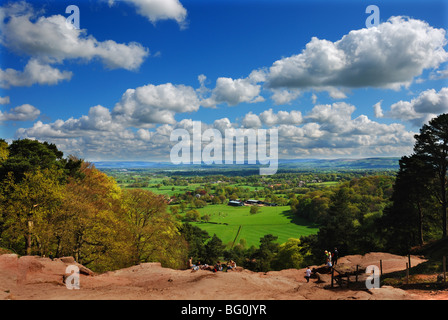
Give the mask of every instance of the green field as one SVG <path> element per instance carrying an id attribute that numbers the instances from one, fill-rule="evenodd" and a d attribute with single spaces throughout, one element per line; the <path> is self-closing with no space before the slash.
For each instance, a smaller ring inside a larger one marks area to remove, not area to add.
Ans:
<path id="1" fill-rule="evenodd" d="M 323 187 L 336 186 L 341 183 L 338 181 L 329 181 L 325 182 L 319 182 L 311 183 L 307 183 L 308 186 L 321 186 Z"/>
<path id="2" fill-rule="evenodd" d="M 202 208 L 197 209 L 202 217 L 207 213 L 210 217 L 210 221 L 206 222 L 193 222 L 192 224 L 208 232 L 210 236 L 216 235 L 227 245 L 234 243 L 236 244 L 244 238 L 248 247 L 254 245 L 258 247 L 260 238 L 267 234 L 271 234 L 278 237 L 277 243 L 284 243 L 290 238 L 298 238 L 312 234 L 316 234 L 319 230 L 317 226 L 305 220 L 294 216 L 290 211 L 290 206 L 266 207 L 261 207 L 258 213 L 254 214 L 250 214 L 250 206 L 238 207 L 229 206 L 225 204 L 217 205 L 210 204 Z M 170 185 L 164 186 L 161 179 L 151 179 L 148 187 L 140 188 L 160 194 L 171 196 L 189 191 L 192 192 L 197 188 L 202 186 L 198 183 L 190 183 L 186 186 L 174 186 Z M 237 183 L 228 185 L 233 187 L 246 188 L 252 191 L 263 189 L 263 187 L 256 187 L 246 184 Z M 324 182 L 323 184 L 333 185 L 339 182 Z M 277 194 L 277 196 L 287 196 L 284 194 Z M 121 187 L 127 188 L 126 184 Z M 259 197 L 260 201 L 265 198 Z M 159 187 L 155 186 L 159 183 Z"/>
<path id="3" fill-rule="evenodd" d="M 289 206 L 269 207 L 261 207 L 259 212 L 255 214 L 250 214 L 250 206 L 238 207 L 234 207 L 226 205 L 211 205 L 198 209 L 201 215 L 208 214 L 211 216 L 210 222 L 206 223 L 200 222 L 191 223 L 197 226 L 208 232 L 211 236 L 215 234 L 226 244 L 233 242 L 238 243 L 241 239 L 245 239 L 248 246 L 254 245 L 258 247 L 260 238 L 267 234 L 272 234 L 279 237 L 277 242 L 282 243 L 286 242 L 290 238 L 299 238 L 311 234 L 316 234 L 318 230 L 317 226 L 313 225 L 305 220 L 295 217 L 291 214 Z"/>
<path id="4" fill-rule="evenodd" d="M 139 188 L 139 189 L 148 190 L 156 194 L 162 194 L 166 195 L 170 197 L 176 194 L 183 193 L 189 191 L 193 192 L 197 187 L 200 187 L 200 184 L 190 184 L 187 186 L 163 186 L 163 185 L 158 188 L 151 183 L 149 184 L 152 186 Z M 121 186 L 125 188 L 127 187 L 125 186 Z"/>

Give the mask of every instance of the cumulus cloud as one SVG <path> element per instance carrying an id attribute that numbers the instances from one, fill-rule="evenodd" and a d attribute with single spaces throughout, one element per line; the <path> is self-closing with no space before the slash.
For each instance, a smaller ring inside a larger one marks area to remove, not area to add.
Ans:
<path id="1" fill-rule="evenodd" d="M 246 114 L 242 122 L 243 127 L 248 128 L 258 128 L 262 127 L 262 123 L 258 115 L 254 114 L 251 112 L 247 114 Z"/>
<path id="2" fill-rule="evenodd" d="M 271 124 L 269 128 L 278 130 L 278 146 L 281 157 L 318 157 L 394 155 L 409 153 L 412 149 L 414 132 L 407 131 L 401 123 L 383 124 L 373 121 L 364 115 L 353 117 L 355 107 L 345 103 L 335 103 L 331 105 L 317 105 L 304 116 L 298 111 L 274 113 L 270 108 L 259 115 L 248 113 L 239 125 L 226 118 L 217 119 L 211 124 L 202 123 L 202 131 L 211 128 L 219 130 L 224 135 L 227 129 L 231 133 L 240 128 L 258 128 L 262 125 Z M 57 144 L 63 151 L 96 160 L 101 155 L 102 159 L 124 159 L 131 154 L 134 159 L 169 159 L 171 148 L 174 144 L 170 139 L 171 131 L 180 128 L 192 133 L 193 119 L 186 119 L 170 124 L 163 124 L 153 128 L 140 128 L 136 131 L 130 126 L 121 122 L 103 107 L 95 106 L 87 115 L 78 119 L 60 120 L 47 124 L 37 121 L 32 128 L 17 130 L 17 137 L 43 139 Z"/>
<path id="3" fill-rule="evenodd" d="M 300 90 L 277 89 L 274 89 L 271 98 L 273 100 L 276 105 L 283 105 L 288 104 L 292 101 L 296 99 L 300 96 L 301 92 Z"/>
<path id="4" fill-rule="evenodd" d="M 198 76 L 200 88 L 173 84 L 149 85 L 127 90 L 111 110 L 102 106 L 92 107 L 86 116 L 47 123 L 38 120 L 31 128 L 17 130 L 17 137 L 43 139 L 56 143 L 65 152 L 93 159 L 100 155 L 104 158 L 123 159 L 130 155 L 135 159 L 169 158 L 171 145 L 170 133 L 179 127 L 191 131 L 193 119 L 175 120 L 176 114 L 195 112 L 201 107 L 214 107 L 221 104 L 235 106 L 241 103 L 255 103 L 263 101 L 262 90 L 266 89 L 272 93 L 271 99 L 277 104 L 288 104 L 307 90 L 315 92 L 327 91 L 332 99 L 345 99 L 350 88 L 365 87 L 399 88 L 408 85 L 426 69 L 437 67 L 448 58 L 443 47 L 446 43 L 444 30 L 432 28 L 426 22 L 396 16 L 376 27 L 352 31 L 336 42 L 313 38 L 300 54 L 278 60 L 268 70 L 255 70 L 247 78 L 235 79 L 227 77 L 218 77 L 214 89 L 207 89 L 205 75 Z M 279 130 L 279 150 L 284 157 L 316 157 L 398 155 L 409 153 L 412 149 L 414 133 L 409 131 L 400 123 L 384 124 L 371 120 L 365 115 L 354 116 L 355 106 L 344 101 L 331 104 L 317 104 L 317 96 L 313 93 L 312 100 L 314 105 L 310 112 L 266 110 L 260 113 L 248 112 L 239 124 L 227 118 L 218 119 L 209 124 L 203 124 L 202 129 L 214 128 L 223 133 L 228 129 L 269 127 Z M 45 47 L 38 43 L 32 43 L 28 35 L 19 30 L 14 31 L 18 39 L 2 34 L 0 41 L 12 50 L 27 54 L 37 54 L 22 72 L 9 71 L 9 78 L 0 82 L 12 86 L 30 79 L 30 83 L 49 83 L 67 80 L 71 74 L 45 72 L 45 68 L 68 59 L 99 60 L 108 68 L 119 67 L 130 70 L 137 69 L 145 55 L 126 60 L 130 51 L 147 52 L 138 45 L 119 45 L 114 42 L 106 43 L 100 42 L 80 31 L 61 36 L 57 26 L 62 22 L 58 16 L 47 18 L 34 18 L 15 12 L 10 20 L 1 19 L 4 25 L 11 26 L 19 20 L 22 29 L 30 31 L 29 26 L 35 26 L 37 39 L 44 34 L 63 41 L 52 47 Z M 401 101 L 391 106 L 389 111 L 383 110 L 381 101 L 373 106 L 376 118 L 388 117 L 416 123 L 433 115 L 448 110 L 448 88 L 439 91 L 427 90 L 411 101 Z M 84 51 L 66 50 L 69 41 L 80 44 Z M 42 77 L 33 79 L 32 72 L 26 68 L 33 63 L 43 68 L 33 75 Z M 19 110 L 11 111 L 0 116 L 19 119 Z M 112 47 L 125 50 L 115 56 Z M 46 30 L 52 22 L 57 30 Z"/>
<path id="5" fill-rule="evenodd" d="M 304 117 L 309 122 L 315 122 L 321 124 L 327 131 L 332 132 L 340 132 L 347 129 L 350 122 L 352 113 L 356 110 L 355 106 L 348 104 L 344 102 L 340 102 L 329 105 L 317 105 Z"/>
<path id="6" fill-rule="evenodd" d="M 48 139 L 66 137 L 77 137 L 87 135 L 93 135 L 110 132 L 124 132 L 126 128 L 113 119 L 110 110 L 100 105 L 97 105 L 89 109 L 88 115 L 84 115 L 79 118 L 70 118 L 66 120 L 58 120 L 52 123 L 45 124 L 41 121 L 37 121 L 32 128 L 26 129 L 21 129 L 19 133 L 28 137 L 40 137 L 44 139 Z"/>
<path id="7" fill-rule="evenodd" d="M 29 104 L 25 104 L 20 106 L 13 108 L 8 112 L 6 112 L 2 113 L 0 110 L 0 122 L 5 121 L 33 121 L 37 119 L 37 118 L 40 114 L 40 110 Z"/>
<path id="8" fill-rule="evenodd" d="M 129 70 L 137 70 L 148 54 L 148 50 L 144 48 L 138 43 L 120 44 L 110 40 L 100 42 L 91 35 L 87 35 L 87 30 L 83 29 L 68 28 L 66 24 L 66 17 L 59 15 L 36 17 L 36 13 L 31 6 L 23 3 L 12 11 L 11 7 L 2 8 L 0 28 L 1 32 L 0 40 L 2 45 L 18 53 L 40 58 L 43 61 L 60 63 L 67 59 L 80 59 L 88 61 L 98 59 L 103 62 L 106 67 L 111 69 L 122 68 Z"/>
<path id="9" fill-rule="evenodd" d="M 222 103 L 234 106 L 240 103 L 251 103 L 264 101 L 262 89 L 272 92 L 271 99 L 277 105 L 285 105 L 298 98 L 303 91 L 327 92 L 332 99 L 339 100 L 346 99 L 348 92 L 352 89 L 364 87 L 386 88 L 396 90 L 408 86 L 414 81 L 419 81 L 423 71 L 427 69 L 435 69 L 448 60 L 448 54 L 443 47 L 447 44 L 445 30 L 434 28 L 424 21 L 400 16 L 392 18 L 376 27 L 354 30 L 345 35 L 339 40 L 334 42 L 313 37 L 301 53 L 275 61 L 270 68 L 263 68 L 252 71 L 248 78 L 236 79 L 222 77 L 218 78 L 209 98 L 203 100 L 203 105 L 212 107 Z M 446 71 L 433 70 L 432 78 L 446 77 Z M 201 83 L 201 93 L 205 92 L 202 78 Z"/>
<path id="10" fill-rule="evenodd" d="M 187 11 L 178 0 L 121 0 L 136 7 L 137 13 L 147 18 L 150 22 L 155 23 L 160 20 L 175 20 L 181 27 L 185 27 L 186 23 Z M 109 0 L 109 4 L 112 5 L 119 0 Z"/>
<path id="11" fill-rule="evenodd" d="M 242 122 L 243 127 L 250 128 L 258 128 L 264 126 L 270 127 L 283 124 L 292 125 L 300 125 L 303 121 L 302 112 L 295 110 L 290 111 L 292 112 L 282 111 L 278 111 L 278 113 L 274 113 L 272 108 L 262 112 L 258 115 L 251 113 L 246 114 Z"/>
<path id="12" fill-rule="evenodd" d="M 171 127 L 163 125 L 183 125 L 186 121 L 177 122 L 174 117 L 176 113 L 183 113 L 195 111 L 200 107 L 199 100 L 194 89 L 183 85 L 177 86 L 169 83 L 157 86 L 149 85 L 127 90 L 112 111 L 103 106 L 99 105 L 90 108 L 89 113 L 78 118 L 70 118 L 66 120 L 59 119 L 51 123 L 45 123 L 38 121 L 30 128 L 22 128 L 17 131 L 17 136 L 22 138 L 26 137 L 49 140 L 58 140 L 63 139 L 66 144 L 68 139 L 82 140 L 92 136 L 110 136 L 119 139 L 120 137 L 136 139 L 140 141 L 157 141 L 157 135 L 147 129 L 162 125 L 165 131 Z M 11 119 L 13 112 L 1 115 L 5 119 Z M 21 110 L 17 109 L 14 113 L 16 119 Z"/>
<path id="13" fill-rule="evenodd" d="M 270 109 L 265 111 L 260 114 L 260 118 L 263 123 L 268 126 L 271 126 L 281 124 L 291 124 L 296 125 L 300 124 L 303 121 L 301 112 L 299 111 L 294 110 L 290 112 L 284 111 L 280 111 L 279 110 L 277 114 L 274 113 L 272 109 Z"/>
<path id="14" fill-rule="evenodd" d="M 370 87 L 377 87 L 398 89 L 402 86 L 408 86 L 424 69 L 435 68 L 448 59 L 448 53 L 442 48 L 446 45 L 445 30 L 434 28 L 424 21 L 402 17 L 392 17 L 387 21 L 375 27 L 351 31 L 336 42 L 320 39 L 313 37 L 300 54 L 295 55 L 278 60 L 271 66 L 267 75 L 267 85 L 271 88 L 308 88 L 343 87 L 347 88 Z M 338 98 L 343 96 L 339 93 Z"/>
<path id="15" fill-rule="evenodd" d="M 184 120 L 173 125 L 167 124 L 160 125 L 156 128 L 146 129 L 141 128 L 136 131 L 131 127 L 127 127 L 115 120 L 107 110 L 100 106 L 91 109 L 88 116 L 84 116 L 78 119 L 60 120 L 48 124 L 38 121 L 29 129 L 22 128 L 16 131 L 16 138 L 23 138 L 42 139 L 56 144 L 64 153 L 71 154 L 90 160 L 150 160 L 159 159 L 167 161 L 173 144 L 170 140 L 170 134 L 174 129 L 183 127 L 190 128 L 191 120 Z"/>
<path id="16" fill-rule="evenodd" d="M 384 115 L 391 118 L 398 119 L 409 122 L 416 126 L 420 126 L 439 114 L 448 112 L 448 88 L 444 87 L 438 92 L 434 89 L 429 89 L 420 93 L 419 96 L 409 101 L 399 101 L 391 105 L 389 111 Z"/>
<path id="17" fill-rule="evenodd" d="M 176 113 L 185 113 L 197 111 L 200 106 L 200 100 L 196 92 L 192 87 L 181 85 L 175 85 L 169 83 L 156 86 L 152 84 L 134 89 L 128 89 L 122 97 L 120 102 L 116 104 L 113 110 L 114 117 L 121 122 L 134 126 L 141 127 L 150 127 L 156 124 L 173 124 L 177 122 L 174 117 Z"/>
<path id="18" fill-rule="evenodd" d="M 30 86 L 35 84 L 46 85 L 55 85 L 62 81 L 71 79 L 73 75 L 72 72 L 66 71 L 62 71 L 35 59 L 31 59 L 25 67 L 23 71 L 19 71 L 9 68 L 4 70 L 0 69 L 0 88 L 4 88 L 7 89 L 11 87 L 15 87 Z"/>
<path id="19" fill-rule="evenodd" d="M 335 103 L 330 105 L 317 105 L 303 117 L 303 125 L 291 125 L 283 124 L 278 126 L 279 134 L 279 148 L 284 156 L 315 157 L 361 156 L 390 155 L 398 155 L 408 152 L 412 149 L 414 133 L 406 130 L 402 124 L 395 123 L 389 124 L 382 124 L 371 120 L 364 114 L 353 119 L 353 114 L 356 109 L 353 105 L 342 103 Z"/>
<path id="20" fill-rule="evenodd" d="M 380 101 L 373 106 L 374 112 L 375 117 L 380 118 L 384 117 L 384 114 L 381 106 L 382 102 L 383 101 Z"/>
<path id="21" fill-rule="evenodd" d="M 408 131 L 404 125 L 398 123 L 384 124 L 371 120 L 365 115 L 354 116 L 356 106 L 343 102 L 338 102 L 331 104 L 322 104 L 314 106 L 311 110 L 304 114 L 297 110 L 273 112 L 273 109 L 266 110 L 258 115 L 251 112 L 246 115 L 241 122 L 243 127 L 256 129 L 264 126 L 278 130 L 279 144 L 279 150 L 281 157 L 344 157 L 359 157 L 384 155 L 396 156 L 401 154 L 408 153 L 412 150 L 414 132 Z"/>
<path id="22" fill-rule="evenodd" d="M 234 106 L 243 103 L 254 103 L 261 102 L 265 100 L 260 94 L 261 90 L 261 85 L 258 84 L 250 78 L 240 79 L 236 79 L 221 77 L 217 79 L 215 88 L 213 89 L 210 97 L 202 101 L 202 105 L 206 107 L 213 107 L 219 104 L 225 103 L 230 106 Z"/>
<path id="23" fill-rule="evenodd" d="M 228 118 L 221 118 L 223 119 L 218 119 L 213 122 L 213 127 L 223 133 L 225 132 L 225 130 L 234 128 L 234 126 Z"/>
<path id="24" fill-rule="evenodd" d="M 140 44 L 134 42 L 127 44 L 121 44 L 112 40 L 98 41 L 92 35 L 88 35 L 86 30 L 67 27 L 66 17 L 59 15 L 46 17 L 35 11 L 31 5 L 25 2 L 19 2 L 6 5 L 0 8 L 0 41 L 1 45 L 18 54 L 30 56 L 30 60 L 22 72 L 12 69 L 1 70 L 1 83 L 3 87 L 14 86 L 28 86 L 35 83 L 42 84 L 55 84 L 63 80 L 70 80 L 72 72 L 61 71 L 50 65 L 60 64 L 67 60 L 78 60 L 85 61 L 100 60 L 107 69 L 115 69 L 122 68 L 128 70 L 137 70 L 150 52 Z"/>

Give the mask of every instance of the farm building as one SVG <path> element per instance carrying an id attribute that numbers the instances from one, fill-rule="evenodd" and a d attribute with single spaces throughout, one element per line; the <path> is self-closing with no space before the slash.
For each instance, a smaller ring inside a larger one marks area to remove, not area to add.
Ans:
<path id="1" fill-rule="evenodd" d="M 240 201 L 234 201 L 232 200 L 228 202 L 228 205 L 233 206 L 244 206 L 244 202 Z"/>
<path id="2" fill-rule="evenodd" d="M 250 199 L 246 201 L 246 204 L 252 205 L 259 204 L 263 204 L 263 202 L 259 200 L 254 200 Z"/>

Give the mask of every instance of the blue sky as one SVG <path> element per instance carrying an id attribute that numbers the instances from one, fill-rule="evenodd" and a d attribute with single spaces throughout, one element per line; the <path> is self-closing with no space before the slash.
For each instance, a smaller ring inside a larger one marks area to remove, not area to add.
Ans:
<path id="1" fill-rule="evenodd" d="M 0 135 L 7 140 L 29 138 L 56 143 L 65 154 L 73 154 L 88 160 L 144 160 L 169 159 L 171 145 L 170 134 L 176 127 L 191 130 L 192 121 L 201 121 L 204 128 L 228 129 L 245 128 L 274 128 L 279 130 L 279 150 L 281 158 L 330 158 L 384 156 L 400 156 L 412 152 L 413 136 L 425 122 L 440 113 L 448 112 L 446 29 L 448 25 L 448 5 L 443 1 L 347 1 L 173 0 L 75 1 L 3 1 L 0 13 L 0 45 L 1 49 L 0 82 Z M 65 27 L 67 5 L 77 5 L 80 11 L 80 31 Z M 377 5 L 380 10 L 379 26 L 366 28 L 367 5 Z"/>

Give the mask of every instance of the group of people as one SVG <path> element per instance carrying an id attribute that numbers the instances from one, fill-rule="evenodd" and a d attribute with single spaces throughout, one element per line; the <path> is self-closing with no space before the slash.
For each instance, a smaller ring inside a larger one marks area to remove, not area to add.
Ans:
<path id="1" fill-rule="evenodd" d="M 338 248 L 334 248 L 333 252 L 326 250 L 324 251 L 326 262 L 326 266 L 330 268 L 331 268 L 337 264 L 339 253 L 337 249 Z M 305 278 L 308 283 L 309 281 L 310 280 L 312 271 L 309 266 L 307 266 L 305 272 Z"/>
<path id="2" fill-rule="evenodd" d="M 336 249 L 335 247 L 333 252 L 325 250 L 326 264 L 326 266 L 331 268 L 332 267 L 337 264 L 338 256 L 339 254 L 337 248 Z"/>
<path id="3" fill-rule="evenodd" d="M 216 272 L 221 271 L 237 270 L 236 269 L 236 263 L 232 260 L 228 260 L 227 264 L 223 264 L 219 261 L 214 265 L 203 264 L 199 261 L 195 264 L 193 264 L 193 260 L 192 256 L 189 260 L 189 268 L 193 270 L 191 271 L 202 270 L 206 270 Z M 224 266 L 226 269 L 224 270 Z"/>

